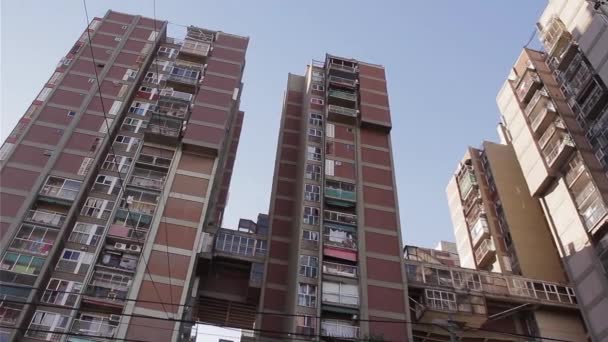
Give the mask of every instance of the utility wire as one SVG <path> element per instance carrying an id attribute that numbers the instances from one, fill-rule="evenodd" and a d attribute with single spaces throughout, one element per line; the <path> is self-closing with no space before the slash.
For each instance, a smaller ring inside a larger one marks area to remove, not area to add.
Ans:
<path id="1" fill-rule="evenodd" d="M 101 87 L 97 71 L 97 65 L 95 59 L 89 27 L 90 23 L 87 9 L 86 0 L 83 0 L 83 4 L 87 25 L 86 30 L 88 39 L 88 43 L 92 59 L 96 82 L 100 98 L 101 106 L 102 111 L 107 130 L 109 131 L 110 129 L 103 99 Z M 142 250 L 141 257 L 144 263 L 146 272 L 148 273 L 151 282 L 158 298 L 162 301 L 162 298 L 154 281 L 144 254 Z M 122 200 L 126 200 L 126 186 L 121 175 L 120 168 L 117 171 L 119 182 L 119 186 L 122 192 Z M 110 142 L 110 148 L 114 158 L 115 163 L 116 155 L 113 145 L 113 142 Z M 169 314 L 164 304 L 162 304 L 163 309 L 168 319 L 169 318 Z M 126 206 L 128 217 L 132 216 L 128 205 Z M 145 244 L 145 240 L 141 242 L 140 238 L 134 235 L 139 243 Z"/>

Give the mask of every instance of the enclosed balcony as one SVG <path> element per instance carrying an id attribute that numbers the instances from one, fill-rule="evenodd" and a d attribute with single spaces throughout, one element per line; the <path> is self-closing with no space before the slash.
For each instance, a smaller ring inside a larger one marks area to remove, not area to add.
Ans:
<path id="1" fill-rule="evenodd" d="M 331 120 L 346 123 L 353 123 L 356 119 L 358 115 L 358 111 L 355 109 L 345 107 L 336 105 L 331 105 L 331 104 L 327 106 L 327 118 Z"/>
<path id="2" fill-rule="evenodd" d="M 355 80 L 347 78 L 336 76 L 330 75 L 328 78 L 328 83 L 329 85 L 333 85 L 339 87 L 343 87 L 347 88 L 354 89 L 357 87 L 357 83 Z"/>
<path id="3" fill-rule="evenodd" d="M 103 270 L 96 270 L 90 282 L 84 298 L 87 302 L 98 303 L 102 305 L 122 306 L 125 302 L 129 289 L 132 284 L 132 277 L 127 274 L 123 274 L 116 272 L 111 272 Z"/>
<path id="4" fill-rule="evenodd" d="M 350 284 L 335 282 L 327 281 L 323 281 L 322 286 L 322 302 L 325 304 L 352 307 L 356 308 L 359 304 L 359 289 L 357 284 Z"/>
<path id="5" fill-rule="evenodd" d="M 149 110 L 153 115 L 157 115 L 170 117 L 182 119 L 187 119 L 189 112 L 189 103 L 185 102 L 179 102 L 167 101 L 166 98 L 161 98 L 158 105 L 154 107 Z"/>
<path id="6" fill-rule="evenodd" d="M 575 146 L 573 141 L 569 134 L 565 133 L 561 133 L 557 134 L 554 134 L 549 143 L 544 147 L 542 151 L 548 166 L 554 169 L 558 169 L 569 157 L 573 151 Z"/>
<path id="7" fill-rule="evenodd" d="M 586 89 L 581 96 L 584 100 L 579 106 L 579 113 L 586 119 L 590 121 L 595 119 L 600 114 L 601 110 L 608 102 L 608 92 L 600 85 L 598 81 L 594 79 L 590 86 Z"/>
<path id="8" fill-rule="evenodd" d="M 73 322 L 71 332 L 76 335 L 79 334 L 88 335 L 87 339 L 92 338 L 89 336 L 94 336 L 105 339 L 107 338 L 112 339 L 115 335 L 118 329 L 120 321 L 120 315 L 112 315 L 108 316 L 97 313 L 80 313 L 77 320 L 76 318 Z"/>
<path id="9" fill-rule="evenodd" d="M 328 65 L 328 67 L 330 74 L 334 71 L 338 71 L 342 74 L 355 74 L 357 71 L 357 66 L 354 62 L 345 60 L 338 58 L 329 58 Z"/>
<path id="10" fill-rule="evenodd" d="M 128 226 L 121 224 L 112 224 L 108 231 L 108 237 L 123 241 L 132 242 L 145 241 L 148 233 L 148 228 L 140 228 Z M 134 225 L 141 225 L 140 219 L 142 219 L 151 221 L 152 217 L 143 215 L 135 214 L 129 214 L 125 211 L 117 211 L 117 216 L 122 213 L 123 218 L 119 218 L 120 222 L 118 223 L 126 223 Z"/>
<path id="11" fill-rule="evenodd" d="M 589 201 L 590 204 L 583 210 L 581 214 L 584 220 L 585 226 L 590 233 L 594 233 L 602 226 L 601 222 L 608 223 L 608 209 L 601 196 L 598 194 L 591 197 L 591 201 Z"/>
<path id="12" fill-rule="evenodd" d="M 351 340 L 352 339 L 358 339 L 360 335 L 359 331 L 359 327 L 355 325 L 351 322 L 346 321 L 332 320 L 325 319 L 321 321 L 321 335 L 338 339 L 342 338 Z"/>
<path id="13" fill-rule="evenodd" d="M 138 255 L 125 252 L 127 244 L 117 243 L 114 245 L 106 246 L 102 253 L 98 262 L 97 266 L 105 268 L 128 272 L 135 272 L 139 259 Z M 132 246 L 138 247 L 137 252 L 141 251 L 141 249 L 137 244 Z"/>
<path id="14" fill-rule="evenodd" d="M 194 64 L 183 62 L 176 62 L 170 69 L 167 75 L 166 80 L 167 84 L 173 88 L 179 91 L 191 92 L 195 92 L 199 82 L 201 71 L 202 65 L 200 65 L 200 68 L 196 68 Z"/>
<path id="15" fill-rule="evenodd" d="M 147 126 L 145 133 L 145 140 L 162 144 L 172 145 L 176 145 L 181 137 L 182 133 L 182 120 L 168 116 L 153 114 Z"/>
<path id="16" fill-rule="evenodd" d="M 134 186 L 146 189 L 151 189 L 159 191 L 163 188 L 166 177 L 166 173 L 147 169 L 138 167 L 134 167 L 129 183 L 130 186 Z"/>
<path id="17" fill-rule="evenodd" d="M 541 88 L 542 83 L 540 78 L 534 69 L 527 68 L 524 75 L 520 78 L 516 87 L 516 93 L 519 100 L 523 103 L 527 103 L 531 97 L 537 90 Z"/>
<path id="18" fill-rule="evenodd" d="M 551 20 L 547 26 L 541 30 L 540 36 L 546 52 L 550 56 L 558 56 L 563 53 L 568 45 L 572 39 L 571 35 L 564 24 L 559 17 L 555 16 Z"/>
<path id="19" fill-rule="evenodd" d="M 357 102 L 357 96 L 355 92 L 351 91 L 344 90 L 340 90 L 333 88 L 328 89 L 327 95 L 328 95 L 327 101 L 329 105 L 334 105 L 352 109 L 356 108 Z"/>
<path id="20" fill-rule="evenodd" d="M 332 205 L 344 207 L 351 207 L 355 206 L 356 198 L 355 186 L 354 184 L 338 181 L 331 180 L 327 179 L 324 191 L 325 199 L 327 203 Z"/>
<path id="21" fill-rule="evenodd" d="M 457 178 L 459 190 L 461 195 L 461 199 L 465 200 L 473 189 L 477 187 L 477 181 L 472 167 L 468 165 L 464 165 L 459 174 Z"/>
<path id="22" fill-rule="evenodd" d="M 323 252 L 325 256 L 332 257 L 353 262 L 357 261 L 357 237 L 356 230 L 352 227 L 335 224 L 326 223 L 324 226 Z"/>
<path id="23" fill-rule="evenodd" d="M 55 227 L 61 227 L 65 221 L 66 217 L 64 214 L 52 211 L 43 210 L 37 209 L 39 210 L 29 210 L 24 220 L 33 223 L 45 225 Z"/>
<path id="24" fill-rule="evenodd" d="M 494 257 L 496 253 L 496 251 L 493 240 L 490 236 L 489 238 L 483 239 L 477 248 L 476 247 L 474 253 L 476 262 L 479 267 L 483 267 L 487 265 Z"/>
<path id="25" fill-rule="evenodd" d="M 358 270 L 357 266 L 332 262 L 324 261 L 322 267 L 324 275 L 325 274 L 344 277 L 351 278 L 356 278 L 358 273 L 357 270 Z"/>
<path id="26" fill-rule="evenodd" d="M 241 259 L 250 260 L 250 258 L 261 259 L 265 258 L 268 250 L 268 244 L 267 240 L 259 239 L 252 234 L 245 234 L 232 230 L 223 228 L 218 231 L 215 241 L 214 253 L 226 256 L 235 257 Z"/>
<path id="27" fill-rule="evenodd" d="M 526 106 L 524 110 L 525 114 L 529 116 L 531 112 L 535 109 L 538 104 L 542 105 L 546 104 L 546 100 L 550 98 L 545 88 L 542 88 L 542 89 L 536 92 L 530 101 Z"/>
<path id="28" fill-rule="evenodd" d="M 39 194 L 52 202 L 56 202 L 59 204 L 70 204 L 76 197 L 80 189 L 82 182 L 74 180 L 62 178 L 61 177 L 49 176 L 46 181 Z"/>
<path id="29" fill-rule="evenodd" d="M 174 42 L 181 45 L 178 56 L 179 59 L 189 60 L 196 61 L 205 61 L 208 56 L 211 49 L 211 46 L 209 42 L 200 41 L 188 38 L 187 38 L 182 41 L 175 40 Z"/>
<path id="30" fill-rule="evenodd" d="M 488 225 L 488 223 L 485 217 L 479 217 L 477 221 L 470 230 L 470 233 L 472 241 L 473 247 L 476 247 L 481 240 L 482 242 L 482 238 L 486 238 L 490 235 L 490 231 Z"/>
<path id="31" fill-rule="evenodd" d="M 191 102 L 193 98 L 192 94 L 187 92 L 177 91 L 172 88 L 165 88 L 160 91 L 160 101 L 171 102 L 175 102 L 179 104 L 187 105 Z"/>

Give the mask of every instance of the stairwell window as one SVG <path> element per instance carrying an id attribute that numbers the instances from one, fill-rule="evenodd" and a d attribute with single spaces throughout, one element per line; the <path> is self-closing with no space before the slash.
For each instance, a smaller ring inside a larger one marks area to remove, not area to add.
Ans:
<path id="1" fill-rule="evenodd" d="M 318 242 L 319 240 L 319 232 L 307 230 L 302 230 L 302 239 L 308 241 Z"/>
<path id="2" fill-rule="evenodd" d="M 305 184 L 305 200 L 307 201 L 316 202 L 320 202 L 320 186 L 311 184 Z"/>
<path id="3" fill-rule="evenodd" d="M 321 148 L 316 146 L 309 146 L 311 145 L 307 146 L 307 156 L 308 160 L 315 161 L 321 161 Z"/>
<path id="4" fill-rule="evenodd" d="M 325 88 L 324 87 L 322 84 L 313 83 L 311 86 L 311 89 L 317 91 L 324 91 Z"/>
<path id="5" fill-rule="evenodd" d="M 69 237 L 68 241 L 91 246 L 97 246 L 98 242 L 99 242 L 104 231 L 104 226 L 92 224 L 87 223 L 77 222 L 74 227 Z"/>
<path id="6" fill-rule="evenodd" d="M 310 207 L 306 206 L 304 207 L 303 218 L 303 223 L 311 225 L 318 225 L 319 223 L 320 209 L 315 207 Z"/>
<path id="7" fill-rule="evenodd" d="M 324 100 L 320 98 L 312 97 L 310 101 L 313 104 L 322 105 L 324 104 Z"/>
<path id="8" fill-rule="evenodd" d="M 316 295 L 317 290 L 315 285 L 300 283 L 298 287 L 298 305 L 308 307 L 316 307 L 317 293 Z"/>
<path id="9" fill-rule="evenodd" d="M 322 138 L 322 131 L 321 129 L 309 128 L 308 133 L 308 137 L 309 141 L 314 142 L 321 142 Z"/>
<path id="10" fill-rule="evenodd" d="M 52 88 L 44 87 L 42 90 L 39 94 L 36 99 L 38 101 L 45 101 L 48 97 L 50 94 L 52 90 Z"/>
<path id="11" fill-rule="evenodd" d="M 321 167 L 320 165 L 310 164 L 306 164 L 305 174 L 305 178 L 311 180 L 320 181 L 321 173 Z"/>
<path id="12" fill-rule="evenodd" d="M 309 119 L 309 123 L 312 125 L 317 126 L 322 126 L 323 124 L 323 115 L 318 113 L 310 113 Z"/>
<path id="13" fill-rule="evenodd" d="M 311 256 L 307 255 L 301 255 L 299 262 L 299 274 L 302 276 L 312 278 L 317 278 L 318 272 L 318 267 L 319 263 L 318 261 L 318 257 Z"/>

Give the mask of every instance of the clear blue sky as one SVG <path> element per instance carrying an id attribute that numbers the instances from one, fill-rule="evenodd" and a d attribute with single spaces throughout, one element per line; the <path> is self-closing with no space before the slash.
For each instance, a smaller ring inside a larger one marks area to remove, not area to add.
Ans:
<path id="1" fill-rule="evenodd" d="M 546 4 L 545 0 L 437 0 L 351 1 L 219 0 L 191 1 L 157 0 L 157 17 L 174 23 L 189 24 L 250 36 L 242 108 L 246 113 L 225 222 L 226 226 L 235 225 L 239 217 L 255 218 L 258 212 L 267 212 L 271 186 L 282 97 L 288 72 L 302 73 L 310 59 L 322 59 L 327 52 L 386 66 L 393 125 L 392 135 L 403 235 L 406 243 L 433 247 L 438 240 L 454 240 L 444 189 L 467 145 L 478 146 L 483 139 L 496 139 L 495 125 L 500 120 L 494 97 L 513 63 L 532 32 L 537 18 Z M 1 18 L 1 139 L 4 140 L 51 74 L 54 67 L 83 31 L 85 24 L 82 2 L 77 0 L 62 1 L 0 0 Z M 153 1 L 88 0 L 89 16 L 103 16 L 107 9 L 149 16 L 153 14 Z"/>

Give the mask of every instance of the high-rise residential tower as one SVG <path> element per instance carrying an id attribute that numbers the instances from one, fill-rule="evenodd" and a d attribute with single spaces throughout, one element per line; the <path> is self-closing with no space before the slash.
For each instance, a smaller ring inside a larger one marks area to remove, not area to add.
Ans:
<path id="1" fill-rule="evenodd" d="M 184 35 L 180 39 L 167 37 L 168 22 L 108 10 L 104 18 L 95 18 L 64 58 L 0 150 L 0 224 L 1 230 L 0 283 L 0 339 L 51 340 L 125 339 L 155 341 L 172 341 L 181 334 L 180 319 L 191 311 L 191 289 L 197 278 L 198 257 L 209 237 L 220 227 L 243 118 L 239 106 L 248 38 L 191 26 L 182 28 Z"/>
<path id="2" fill-rule="evenodd" d="M 496 98 L 506 130 L 505 139 L 512 145 L 531 195 L 537 198 L 542 207 L 569 280 L 574 286 L 589 338 L 594 341 L 608 340 L 608 322 L 605 318 L 608 314 L 608 182 L 606 160 L 608 121 L 608 92 L 606 85 L 608 78 L 608 49 L 607 18 L 603 13 L 605 4 L 594 9 L 594 1 L 572 0 L 554 0 L 549 3 L 538 24 L 543 51 L 524 49 Z"/>
<path id="3" fill-rule="evenodd" d="M 380 336 L 392 341 L 409 341 L 409 327 L 401 322 L 409 318 L 408 301 L 403 260 L 400 253 L 402 247 L 390 135 L 391 123 L 384 67 L 328 54 L 323 62 L 313 61 L 307 68 L 304 76 L 289 74 L 284 99 L 270 208 L 270 230 L 269 255 L 260 306 L 264 314 L 260 319 L 260 329 L 267 331 L 287 331 L 300 336 L 330 336 L 340 338 L 361 338 Z"/>

